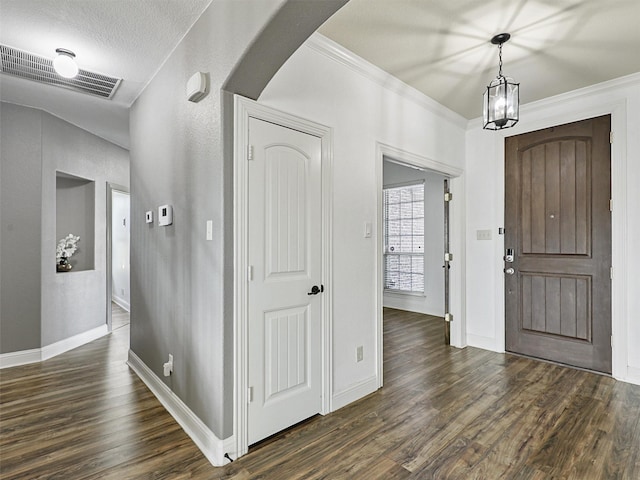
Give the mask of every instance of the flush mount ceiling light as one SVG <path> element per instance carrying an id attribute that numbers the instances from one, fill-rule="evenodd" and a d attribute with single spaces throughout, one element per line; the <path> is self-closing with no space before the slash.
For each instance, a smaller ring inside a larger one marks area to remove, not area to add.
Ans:
<path id="1" fill-rule="evenodd" d="M 502 33 L 495 36 L 491 39 L 491 43 L 499 46 L 499 71 L 498 75 L 489 85 L 484 93 L 483 112 L 484 122 L 483 129 L 498 130 L 514 126 L 519 121 L 519 83 L 516 83 L 512 78 L 503 76 L 502 71 L 502 45 L 509 40 L 511 36 L 509 33 Z"/>
<path id="2" fill-rule="evenodd" d="M 65 78 L 73 78 L 78 75 L 79 69 L 74 59 L 76 55 L 71 51 L 63 48 L 59 48 L 55 50 L 58 55 L 53 61 L 53 66 L 56 72 L 61 76 Z"/>

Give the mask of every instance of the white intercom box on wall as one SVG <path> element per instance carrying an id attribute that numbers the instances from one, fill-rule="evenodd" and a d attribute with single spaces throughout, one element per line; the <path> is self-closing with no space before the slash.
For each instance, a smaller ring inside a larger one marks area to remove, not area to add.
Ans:
<path id="1" fill-rule="evenodd" d="M 158 226 L 165 226 L 173 224 L 173 210 L 171 205 L 163 205 L 158 207 Z"/>

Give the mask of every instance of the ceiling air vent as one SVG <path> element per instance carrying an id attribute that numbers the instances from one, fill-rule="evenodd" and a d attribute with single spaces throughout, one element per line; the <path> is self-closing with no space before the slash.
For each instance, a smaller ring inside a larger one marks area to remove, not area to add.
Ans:
<path id="1" fill-rule="evenodd" d="M 111 99 L 122 80 L 101 74 L 81 69 L 76 77 L 67 79 L 57 74 L 53 68 L 52 60 L 0 44 L 0 53 L 1 57 L 0 72 L 22 78 L 60 87 L 105 98 Z"/>

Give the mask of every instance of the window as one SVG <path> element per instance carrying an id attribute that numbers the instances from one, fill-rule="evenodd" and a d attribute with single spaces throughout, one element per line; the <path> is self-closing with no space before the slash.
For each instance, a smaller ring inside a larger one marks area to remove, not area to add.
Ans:
<path id="1" fill-rule="evenodd" d="M 384 215 L 384 288 L 390 291 L 408 293 L 417 293 L 424 294 L 424 181 L 417 184 L 409 184 L 388 187 L 383 189 Z"/>

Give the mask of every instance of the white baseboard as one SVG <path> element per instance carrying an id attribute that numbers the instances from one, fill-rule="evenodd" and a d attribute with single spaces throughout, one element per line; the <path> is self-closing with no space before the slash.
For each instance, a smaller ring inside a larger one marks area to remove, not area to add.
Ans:
<path id="1" fill-rule="evenodd" d="M 627 373 L 626 378 L 620 380 L 630 383 L 638 385 L 640 385 L 640 368 L 639 368 L 628 366 L 627 369 Z"/>
<path id="2" fill-rule="evenodd" d="M 128 302 L 122 298 L 116 295 L 112 295 L 112 301 L 128 312 L 130 312 L 130 306 L 129 302 Z"/>
<path id="3" fill-rule="evenodd" d="M 500 349 L 496 348 L 496 340 L 491 337 L 487 337 L 471 334 L 467 334 L 467 345 L 469 346 L 500 353 L 504 353 Z"/>
<path id="4" fill-rule="evenodd" d="M 225 465 L 229 461 L 223 456 L 228 452 L 233 455 L 235 451 L 235 440 L 233 436 L 221 441 L 158 376 L 133 352 L 129 350 L 127 363 L 138 376 L 147 386 L 169 413 L 174 418 L 214 467 Z"/>
<path id="5" fill-rule="evenodd" d="M 108 334 L 108 329 L 106 324 L 93 329 L 46 346 L 41 348 L 0 354 L 0 369 L 44 361 L 58 355 L 83 345 Z"/>
<path id="6" fill-rule="evenodd" d="M 342 392 L 333 395 L 331 408 L 333 412 L 355 401 L 360 399 L 369 394 L 375 392 L 378 388 L 378 380 L 376 376 L 373 376 L 348 388 Z"/>
<path id="7" fill-rule="evenodd" d="M 19 351 L 2 354 L 0 354 L 0 369 L 8 368 L 37 362 L 41 361 L 41 349 L 32 349 L 30 350 Z"/>
<path id="8" fill-rule="evenodd" d="M 41 352 L 42 360 L 46 360 L 53 357 L 83 345 L 99 338 L 109 333 L 107 325 L 105 324 L 90 330 L 46 346 L 42 347 Z"/>

